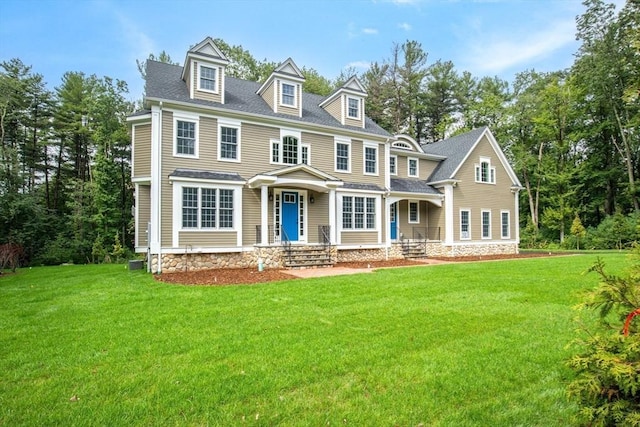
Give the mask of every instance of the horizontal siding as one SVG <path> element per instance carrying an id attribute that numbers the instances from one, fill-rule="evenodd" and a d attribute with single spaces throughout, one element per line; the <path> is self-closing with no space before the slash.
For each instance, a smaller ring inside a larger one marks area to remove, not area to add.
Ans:
<path id="1" fill-rule="evenodd" d="M 150 211 L 151 206 L 150 195 L 150 186 L 144 185 L 139 185 L 136 194 L 136 203 L 138 214 L 136 231 L 138 246 L 143 247 L 148 246 L 147 225 L 151 218 Z"/>
<path id="2" fill-rule="evenodd" d="M 471 234 L 472 240 L 482 240 L 481 210 L 491 210 L 491 240 L 500 240 L 500 210 L 506 210 L 510 211 L 511 227 L 511 237 L 515 238 L 514 212 L 515 206 L 515 197 L 510 188 L 512 184 L 506 170 L 501 164 L 497 155 L 488 141 L 485 139 L 478 144 L 456 176 L 461 181 L 454 191 L 454 234 L 459 240 L 460 224 L 460 209 L 471 209 Z M 480 156 L 491 158 L 491 166 L 496 167 L 496 184 L 475 183 L 475 164 L 479 163 Z"/>
<path id="3" fill-rule="evenodd" d="M 311 148 L 310 153 L 310 164 L 314 167 L 332 175 L 335 167 L 334 157 L 335 149 L 333 136 L 316 134 L 307 132 L 303 132 L 301 136 L 302 142 L 304 144 L 309 144 Z"/>
<path id="4" fill-rule="evenodd" d="M 222 68 L 211 64 L 202 64 L 208 67 L 217 69 L 217 77 L 216 79 L 217 93 L 214 93 L 206 91 L 202 91 L 198 90 L 198 62 L 194 60 L 193 65 L 193 71 L 192 69 L 193 80 L 194 98 L 197 99 L 214 102 L 221 103 L 222 101 L 222 77 Z"/>
<path id="5" fill-rule="evenodd" d="M 340 123 L 341 123 L 341 106 L 340 101 L 343 97 L 338 97 L 335 99 L 330 103 L 323 108 Z"/>
<path id="6" fill-rule="evenodd" d="M 237 233 L 233 232 L 211 231 L 212 232 L 179 231 L 179 246 L 182 247 L 189 245 L 200 247 L 214 247 L 219 248 L 236 247 L 237 239 Z"/>
<path id="7" fill-rule="evenodd" d="M 272 111 L 274 108 L 274 86 L 273 88 L 274 81 L 272 81 L 262 93 L 261 97 L 262 97 L 264 101 L 268 104 Z"/>
<path id="8" fill-rule="evenodd" d="M 243 246 L 248 246 L 256 243 L 256 226 L 261 225 L 261 206 L 260 189 L 243 189 L 242 203 L 243 237 Z"/>
<path id="9" fill-rule="evenodd" d="M 134 143 L 133 150 L 134 155 L 133 164 L 132 178 L 143 177 L 149 177 L 151 174 L 151 124 L 133 125 L 133 139 Z"/>
<path id="10" fill-rule="evenodd" d="M 348 231 L 350 232 L 342 232 L 341 237 L 341 243 L 344 245 L 355 245 L 378 244 L 378 235 L 377 231 L 370 231 L 354 232 Z"/>
<path id="11" fill-rule="evenodd" d="M 329 225 L 329 213 L 328 209 L 329 203 L 329 194 L 323 193 L 309 192 L 308 197 L 314 196 L 315 202 L 307 205 L 308 227 L 308 243 L 316 243 L 320 241 L 318 233 L 318 225 Z"/>
<path id="12" fill-rule="evenodd" d="M 173 157 L 173 114 L 168 111 L 163 111 L 162 116 L 162 160 L 161 183 L 161 244 L 163 247 L 172 246 L 172 234 L 173 216 L 172 207 L 173 197 L 172 193 L 173 189 L 169 182 L 168 175 L 178 167 L 184 167 L 189 168 L 190 161 Z"/>

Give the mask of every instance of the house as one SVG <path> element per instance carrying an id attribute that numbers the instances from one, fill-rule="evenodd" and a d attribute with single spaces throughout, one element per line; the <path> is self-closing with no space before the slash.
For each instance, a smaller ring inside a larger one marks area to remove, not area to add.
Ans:
<path id="1" fill-rule="evenodd" d="M 229 61 L 209 37 L 188 50 L 183 66 L 147 61 L 145 109 L 129 117 L 133 149 L 132 180 L 135 187 L 135 251 L 148 254 L 150 269 L 155 272 L 226 267 L 269 267 L 327 265 L 343 261 L 413 257 L 516 253 L 518 249 L 518 192 L 522 186 L 488 127 L 479 129 L 432 144 L 421 145 L 409 136 L 389 134 L 365 115 L 366 88 L 354 76 L 328 97 L 303 92 L 304 76 L 291 58 L 281 63 L 263 84 L 229 77 L 224 73 Z"/>

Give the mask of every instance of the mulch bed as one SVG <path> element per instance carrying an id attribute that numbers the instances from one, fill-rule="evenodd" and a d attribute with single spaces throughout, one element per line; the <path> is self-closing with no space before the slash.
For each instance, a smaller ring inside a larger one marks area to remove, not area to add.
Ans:
<path id="1" fill-rule="evenodd" d="M 217 269 L 181 272 L 165 273 L 153 276 L 159 281 L 176 284 L 219 286 L 225 285 L 252 284 L 295 279 L 298 278 L 287 273 L 287 270 L 269 269 L 259 272 L 254 268 L 246 268 L 244 269 Z M 428 258 L 448 262 L 466 262 L 524 258 L 545 257 L 564 254 L 541 252 L 529 252 L 520 254 L 502 255 L 478 256 Z M 337 263 L 335 267 L 340 267 L 362 269 L 424 265 L 423 262 L 404 259 L 396 259 L 385 261 L 370 261 Z"/>

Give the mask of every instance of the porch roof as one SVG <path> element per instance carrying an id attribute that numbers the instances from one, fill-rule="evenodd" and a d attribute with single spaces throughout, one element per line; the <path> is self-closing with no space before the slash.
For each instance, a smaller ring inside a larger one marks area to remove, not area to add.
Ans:
<path id="1" fill-rule="evenodd" d="M 441 195 L 442 193 L 433 187 L 422 180 L 416 179 L 392 178 L 390 180 L 390 188 L 391 192 L 412 193 L 426 194 L 433 195 Z"/>
<path id="2" fill-rule="evenodd" d="M 178 168 L 168 175 L 170 179 L 180 178 L 184 178 L 196 180 L 226 181 L 240 183 L 245 183 L 246 181 L 238 173 L 234 173 L 202 170 L 186 169 Z"/>

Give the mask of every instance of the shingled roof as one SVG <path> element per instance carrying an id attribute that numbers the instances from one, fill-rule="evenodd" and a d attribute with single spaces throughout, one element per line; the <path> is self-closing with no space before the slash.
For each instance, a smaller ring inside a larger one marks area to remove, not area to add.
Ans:
<path id="1" fill-rule="evenodd" d="M 450 179 L 454 179 L 454 174 L 477 142 L 488 128 L 486 127 L 477 128 L 465 133 L 433 143 L 427 144 L 423 144 L 422 148 L 425 153 L 443 156 L 447 158 L 441 162 L 428 179 L 428 182 L 437 182 Z"/>
<path id="2" fill-rule="evenodd" d="M 342 125 L 326 111 L 319 106 L 327 97 L 303 92 L 302 101 L 302 117 L 278 113 L 274 113 L 270 106 L 257 93 L 261 83 L 225 76 L 225 104 L 190 98 L 187 84 L 181 79 L 183 67 L 175 65 L 148 60 L 146 68 L 146 99 L 172 101 L 241 112 L 253 115 L 285 119 L 289 121 L 298 121 L 302 123 L 325 126 L 388 137 L 392 136 L 369 118 L 365 118 L 365 128 Z"/>

